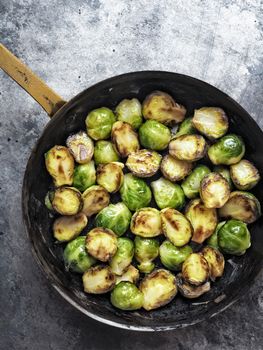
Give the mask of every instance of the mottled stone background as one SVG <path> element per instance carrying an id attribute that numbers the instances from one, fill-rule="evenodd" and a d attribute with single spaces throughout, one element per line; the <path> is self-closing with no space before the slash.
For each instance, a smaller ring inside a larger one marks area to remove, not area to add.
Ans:
<path id="1" fill-rule="evenodd" d="M 262 0 L 199 0 L 168 0 L 164 1 L 130 0 L 70 0 L 66 1 L 0 0 L 0 27 L 1 41 L 25 62 L 64 98 L 68 99 L 92 84 L 110 76 L 130 71 L 153 69 L 181 72 L 204 80 L 220 88 L 241 103 L 263 127 L 263 121 L 261 117 L 263 101 L 262 61 L 263 57 L 262 16 Z M 44 276 L 35 264 L 21 219 L 21 183 L 27 159 L 34 144 L 48 120 L 47 116 L 32 98 L 0 71 L 0 128 L 1 136 L 0 165 L 0 312 L 0 348 L 4 350 L 92 349 L 221 349 L 263 349 L 263 274 L 261 274 L 249 293 L 223 313 L 209 321 L 189 328 L 166 333 L 136 333 L 109 327 L 87 318 L 65 302 L 48 284 Z"/>

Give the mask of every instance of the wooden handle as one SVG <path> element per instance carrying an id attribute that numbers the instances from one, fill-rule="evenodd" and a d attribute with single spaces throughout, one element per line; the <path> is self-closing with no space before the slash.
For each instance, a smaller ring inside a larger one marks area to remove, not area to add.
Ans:
<path id="1" fill-rule="evenodd" d="M 43 108 L 48 114 L 51 118 L 66 102 L 50 88 L 37 76 L 23 63 L 16 57 L 5 47 L 0 43 L 0 67 L 15 81 L 35 99 Z"/>

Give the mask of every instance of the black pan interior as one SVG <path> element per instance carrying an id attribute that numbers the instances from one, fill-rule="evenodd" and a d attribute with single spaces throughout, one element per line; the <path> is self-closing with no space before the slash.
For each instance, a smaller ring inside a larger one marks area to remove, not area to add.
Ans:
<path id="1" fill-rule="evenodd" d="M 148 71 L 127 74 L 108 79 L 89 88 L 74 98 L 60 110 L 56 114 L 48 124 L 33 151 L 28 163 L 24 179 L 23 192 L 23 207 L 24 217 L 30 239 L 33 246 L 33 250 L 38 262 L 51 282 L 62 295 L 75 306 L 90 316 L 107 323 L 122 327 L 141 330 L 162 330 L 182 327 L 198 322 L 219 312 L 235 301 L 241 295 L 245 293 L 262 266 L 263 239 L 262 232 L 263 217 L 250 226 L 252 237 L 252 245 L 245 255 L 240 257 L 232 257 L 227 260 L 224 276 L 215 283 L 210 292 L 195 300 L 188 300 L 177 296 L 173 302 L 162 308 L 149 312 L 144 311 L 128 312 L 117 310 L 110 304 L 108 295 L 96 296 L 84 294 L 80 276 L 65 271 L 61 257 L 62 247 L 54 243 L 51 230 L 51 225 L 54 219 L 44 205 L 44 197 L 51 184 L 51 180 L 46 171 L 44 163 L 44 153 L 56 144 L 64 144 L 68 135 L 84 128 L 86 116 L 90 110 L 103 106 L 114 108 L 122 98 L 131 98 L 135 97 L 142 101 L 148 93 L 154 90 L 162 90 L 172 95 L 178 103 L 181 103 L 187 107 L 188 115 L 192 114 L 194 109 L 204 106 L 218 106 L 225 110 L 230 119 L 230 131 L 241 135 L 244 139 L 246 146 L 246 157 L 255 163 L 262 175 L 263 173 L 263 133 L 254 121 L 244 109 L 229 97 L 217 89 L 199 80 L 183 75 L 165 72 L 155 72 Z M 262 203 L 263 197 L 263 187 L 260 183 L 253 191 Z"/>

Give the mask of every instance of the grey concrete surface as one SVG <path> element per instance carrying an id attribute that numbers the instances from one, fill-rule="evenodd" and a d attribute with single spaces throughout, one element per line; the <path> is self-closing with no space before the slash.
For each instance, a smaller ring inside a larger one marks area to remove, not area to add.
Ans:
<path id="1" fill-rule="evenodd" d="M 111 76 L 129 71 L 153 69 L 181 72 L 204 80 L 224 90 L 244 106 L 262 127 L 263 84 L 262 75 L 263 69 L 262 0 L 203 0 L 153 1 L 141 0 L 56 0 L 35 1 L 31 0 L 0 0 L 0 40 L 22 59 L 54 89 L 67 99 L 94 83 Z M 18 350 L 75 349 L 212 349 L 216 350 L 231 349 L 263 349 L 263 273 L 259 276 L 249 293 L 223 313 L 209 321 L 189 328 L 166 333 L 137 333 L 113 328 L 96 322 L 84 316 L 67 304 L 49 285 L 33 259 L 21 218 L 21 184 L 26 163 L 32 148 L 48 120 L 47 116 L 34 100 L 0 71 L 0 213 L 0 349 Z"/>

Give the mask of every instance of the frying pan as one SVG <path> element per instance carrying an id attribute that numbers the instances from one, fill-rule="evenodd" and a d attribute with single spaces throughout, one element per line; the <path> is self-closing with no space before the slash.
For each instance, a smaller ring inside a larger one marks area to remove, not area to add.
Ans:
<path id="1" fill-rule="evenodd" d="M 162 308 L 148 312 L 142 310 L 138 311 L 128 312 L 115 309 L 110 303 L 108 295 L 90 295 L 84 294 L 80 276 L 65 271 L 62 259 L 62 247 L 54 243 L 51 232 L 52 219 L 44 204 L 44 197 L 51 184 L 51 180 L 46 171 L 44 161 L 44 153 L 55 144 L 64 144 L 65 140 L 69 134 L 79 131 L 85 124 L 85 118 L 90 110 L 103 106 L 114 108 L 122 98 L 131 98 L 135 97 L 142 101 L 148 93 L 154 90 L 162 90 L 168 92 L 180 103 L 186 106 L 189 116 L 197 108 L 204 106 L 218 106 L 225 110 L 230 120 L 230 131 L 241 135 L 244 139 L 246 146 L 246 157 L 255 163 L 262 175 L 263 173 L 263 134 L 258 125 L 240 105 L 220 90 L 204 82 L 185 75 L 160 71 L 144 71 L 125 74 L 108 79 L 88 88 L 67 102 L 48 87 L 2 45 L 0 45 L 0 67 L 28 92 L 46 111 L 52 118 L 48 123 L 34 148 L 28 161 L 24 177 L 22 195 L 23 217 L 36 260 L 52 285 L 68 302 L 85 314 L 101 322 L 114 326 L 133 330 L 148 331 L 170 330 L 190 325 L 212 317 L 232 304 L 241 296 L 245 294 L 262 267 L 263 239 L 262 233 L 263 217 L 251 225 L 252 245 L 244 256 L 228 258 L 226 264 L 224 276 L 216 282 L 208 293 L 195 300 L 189 300 L 177 296 L 173 302 Z M 263 197 L 263 190 L 262 185 L 258 185 L 253 191 L 262 203 Z"/>

